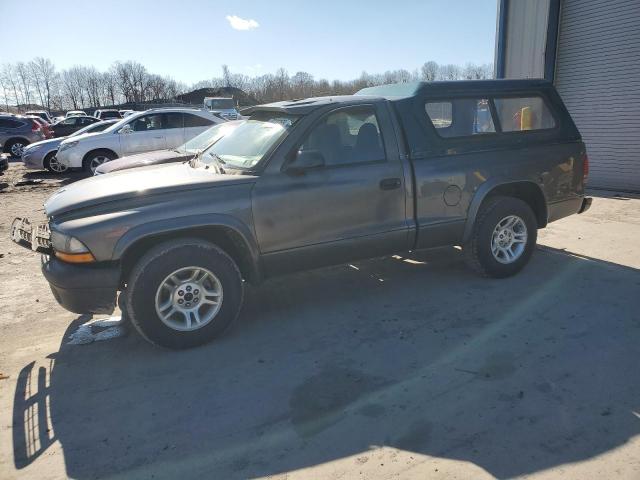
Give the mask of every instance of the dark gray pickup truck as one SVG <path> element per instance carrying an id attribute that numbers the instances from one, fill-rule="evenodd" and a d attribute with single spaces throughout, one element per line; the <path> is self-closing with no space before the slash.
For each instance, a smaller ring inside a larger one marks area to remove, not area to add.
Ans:
<path id="1" fill-rule="evenodd" d="M 583 196 L 589 161 L 579 133 L 552 84 L 538 80 L 501 80 L 402 84 L 368 88 L 352 96 L 314 98 L 259 106 L 250 111 L 250 119 L 189 163 L 134 169 L 84 180 L 58 190 L 45 204 L 49 224 L 34 226 L 25 219 L 15 219 L 12 229 L 13 240 L 44 252 L 42 269 L 59 304 L 75 313 L 109 313 L 117 301 L 140 333 L 151 342 L 175 349 L 202 344 L 222 333 L 238 315 L 243 299 L 243 282 L 257 283 L 279 274 L 430 247 L 461 245 L 468 263 L 485 276 L 506 277 L 522 269 L 534 250 L 538 229 L 565 216 L 586 211 L 592 200 Z"/>

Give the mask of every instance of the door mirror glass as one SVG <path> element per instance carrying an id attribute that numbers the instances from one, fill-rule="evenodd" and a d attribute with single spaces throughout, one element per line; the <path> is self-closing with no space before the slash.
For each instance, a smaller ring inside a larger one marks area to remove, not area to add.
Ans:
<path id="1" fill-rule="evenodd" d="M 123 126 L 119 131 L 120 134 L 129 134 L 133 132 L 133 130 L 129 124 Z"/>

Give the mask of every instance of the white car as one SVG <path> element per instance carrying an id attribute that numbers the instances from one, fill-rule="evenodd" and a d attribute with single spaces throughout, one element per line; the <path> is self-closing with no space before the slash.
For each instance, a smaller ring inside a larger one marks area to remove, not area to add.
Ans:
<path id="1" fill-rule="evenodd" d="M 137 112 L 119 121 L 100 133 L 89 135 L 82 135 L 64 140 L 60 145 L 56 158 L 62 164 L 68 168 L 82 168 L 88 173 L 94 174 L 96 168 L 103 163 L 124 156 L 150 151 L 176 148 L 215 124 L 224 122 L 224 120 L 204 110 L 181 108 L 164 108 Z"/>
<path id="2" fill-rule="evenodd" d="M 73 111 L 68 111 L 66 114 L 66 118 L 68 118 L 74 116 L 84 116 L 88 115 L 83 111 L 77 110 L 71 110 Z"/>

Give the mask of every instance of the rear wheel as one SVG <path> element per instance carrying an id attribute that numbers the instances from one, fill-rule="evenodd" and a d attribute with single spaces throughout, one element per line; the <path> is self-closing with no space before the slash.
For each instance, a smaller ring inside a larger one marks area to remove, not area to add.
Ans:
<path id="1" fill-rule="evenodd" d="M 516 274 L 527 264 L 535 247 L 537 236 L 537 223 L 534 213 L 528 204 L 519 199 L 511 197 L 495 196 L 487 199 L 482 205 L 475 222 L 471 236 L 464 246 L 465 259 L 470 267 L 484 275 L 499 278 L 503 278 Z"/>
<path id="2" fill-rule="evenodd" d="M 112 160 L 118 157 L 114 153 L 106 150 L 99 150 L 89 153 L 83 162 L 83 169 L 88 173 L 94 175 L 97 168 L 104 163 Z"/>
<path id="3" fill-rule="evenodd" d="M 185 239 L 171 241 L 158 245 L 142 257 L 130 273 L 125 293 L 125 309 L 132 324 L 144 338 L 155 344 L 174 349 L 187 348 L 207 343 L 224 332 L 238 315 L 243 300 L 243 286 L 240 273 L 233 259 L 217 246 L 197 239 Z"/>
<path id="4" fill-rule="evenodd" d="M 14 139 L 7 143 L 5 147 L 5 151 L 9 153 L 13 158 L 18 158 L 22 156 L 24 148 L 30 143 L 26 140 L 20 139 Z"/>
<path id="5" fill-rule="evenodd" d="M 50 152 L 45 158 L 43 162 L 43 166 L 49 171 L 53 173 L 60 174 L 64 173 L 68 170 L 67 166 L 59 162 L 56 157 L 57 151 L 55 152 Z"/>

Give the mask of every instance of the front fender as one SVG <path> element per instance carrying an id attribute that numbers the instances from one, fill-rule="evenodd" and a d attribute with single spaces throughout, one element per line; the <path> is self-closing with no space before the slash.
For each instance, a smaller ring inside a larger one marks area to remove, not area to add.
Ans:
<path id="1" fill-rule="evenodd" d="M 212 229 L 216 227 L 221 227 L 233 230 L 244 241 L 254 266 L 259 265 L 259 249 L 254 235 L 249 226 L 234 216 L 222 214 L 201 214 L 154 221 L 141 224 L 128 230 L 115 244 L 112 256 L 112 260 L 116 261 L 120 260 L 127 249 L 139 241 L 156 236 L 199 228 Z"/>

